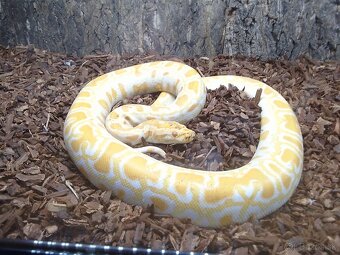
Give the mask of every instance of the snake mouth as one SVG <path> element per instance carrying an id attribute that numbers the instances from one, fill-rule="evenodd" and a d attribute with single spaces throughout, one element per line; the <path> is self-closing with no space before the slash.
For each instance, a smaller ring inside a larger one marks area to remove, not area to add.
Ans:
<path id="1" fill-rule="evenodd" d="M 173 144 L 183 144 L 188 143 L 194 140 L 195 136 L 195 132 L 186 128 L 184 129 L 186 130 L 165 130 L 167 129 L 161 130 L 157 129 L 157 133 L 152 136 L 146 137 L 145 141 L 152 143 Z"/>

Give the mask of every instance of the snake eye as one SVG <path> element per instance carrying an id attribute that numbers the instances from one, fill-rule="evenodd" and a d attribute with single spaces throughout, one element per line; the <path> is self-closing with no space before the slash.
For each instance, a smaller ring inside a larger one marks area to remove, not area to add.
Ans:
<path id="1" fill-rule="evenodd" d="M 172 131 L 172 136 L 174 137 L 178 137 L 178 132 L 174 131 L 173 133 Z"/>

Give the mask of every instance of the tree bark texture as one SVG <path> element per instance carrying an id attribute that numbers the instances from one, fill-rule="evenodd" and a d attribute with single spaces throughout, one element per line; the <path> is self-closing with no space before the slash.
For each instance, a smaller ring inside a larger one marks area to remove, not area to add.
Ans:
<path id="1" fill-rule="evenodd" d="M 82 55 L 100 51 L 115 54 L 146 53 L 155 52 L 167 55 L 176 55 L 181 57 L 200 56 L 210 56 L 218 54 L 239 55 L 264 59 L 274 59 L 280 57 L 294 59 L 302 55 L 307 55 L 315 59 L 340 59 L 339 34 L 340 14 L 339 0 L 182 0 L 29 0 L 0 0 L 0 44 L 4 45 L 33 44 L 37 47 L 51 51 Z"/>

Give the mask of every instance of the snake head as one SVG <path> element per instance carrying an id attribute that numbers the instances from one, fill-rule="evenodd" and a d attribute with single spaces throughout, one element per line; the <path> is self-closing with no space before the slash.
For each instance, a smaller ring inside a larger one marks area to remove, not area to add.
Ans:
<path id="1" fill-rule="evenodd" d="M 169 144 L 177 144 L 188 143 L 193 140 L 195 136 L 195 132 L 189 129 L 185 126 L 177 122 L 173 121 L 167 121 L 152 119 L 154 120 L 147 120 L 136 127 L 143 127 L 144 131 L 144 139 L 148 142 L 152 143 Z"/>

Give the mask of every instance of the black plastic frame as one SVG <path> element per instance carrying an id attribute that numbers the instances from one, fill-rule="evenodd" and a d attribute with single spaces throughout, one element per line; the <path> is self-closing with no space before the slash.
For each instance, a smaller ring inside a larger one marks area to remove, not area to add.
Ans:
<path id="1" fill-rule="evenodd" d="M 153 255 L 198 255 L 200 254 L 207 255 L 212 253 L 207 253 L 185 252 L 169 250 L 157 250 L 141 248 L 136 248 L 124 247 L 120 246 L 116 247 L 99 245 L 87 244 L 75 243 L 59 242 L 49 241 L 27 240 L 4 239 L 0 239 L 0 254 L 13 255 L 21 254 L 19 255 L 34 254 L 59 255 L 75 255 L 73 254 L 82 255 L 94 254 L 103 255 L 115 254 L 124 255 L 130 254 Z"/>

